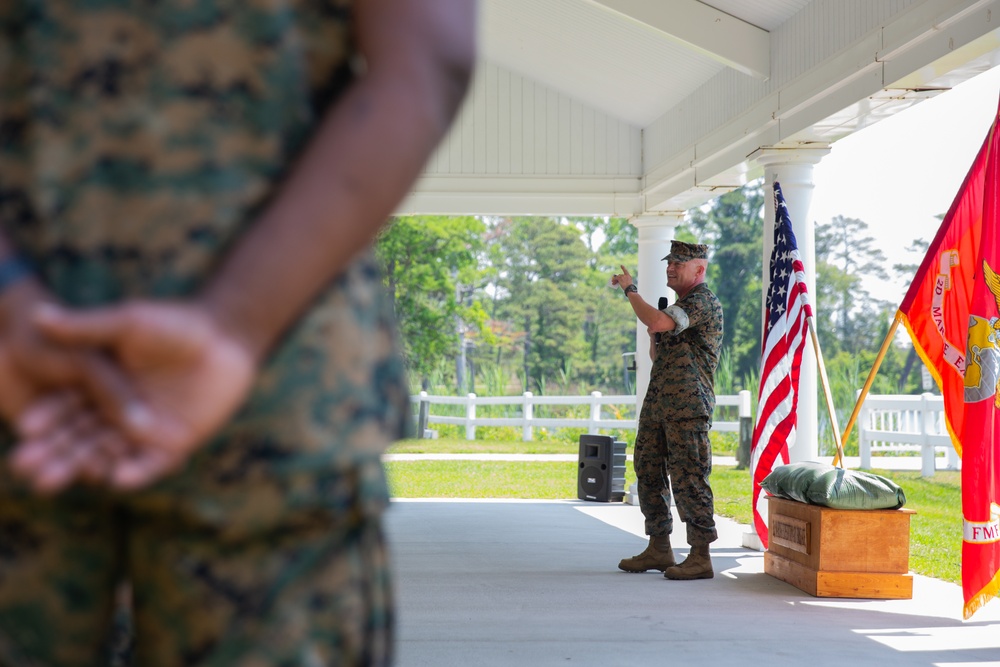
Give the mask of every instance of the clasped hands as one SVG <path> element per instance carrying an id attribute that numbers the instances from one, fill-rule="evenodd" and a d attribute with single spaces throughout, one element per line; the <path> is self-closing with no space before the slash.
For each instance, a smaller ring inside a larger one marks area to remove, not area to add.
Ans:
<path id="1" fill-rule="evenodd" d="M 257 360 L 247 344 L 199 301 L 168 302 L 130 301 L 115 306 L 89 310 L 71 310 L 60 306 L 36 283 L 25 280 L 2 294 L 0 305 L 0 414 L 13 428 L 17 441 L 8 462 L 12 470 L 40 493 L 54 493 L 78 481 L 126 491 L 145 487 L 182 466 L 193 452 L 225 424 L 246 398 L 256 373 Z"/>

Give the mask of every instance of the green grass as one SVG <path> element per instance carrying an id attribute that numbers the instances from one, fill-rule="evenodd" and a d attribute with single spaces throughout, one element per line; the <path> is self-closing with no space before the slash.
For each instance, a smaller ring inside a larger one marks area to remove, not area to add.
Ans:
<path id="1" fill-rule="evenodd" d="M 577 462 L 390 461 L 386 463 L 391 493 L 398 498 L 501 498 L 524 499 L 577 499 Z M 937 472 L 933 478 L 923 478 L 916 472 L 893 472 L 877 470 L 875 472 L 891 479 L 903 488 L 907 499 L 906 507 L 917 512 L 911 518 L 910 567 L 913 572 L 955 583 L 960 582 L 961 524 L 960 474 L 955 472 Z M 578 443 L 548 442 L 436 440 L 405 440 L 392 447 L 391 453 L 519 453 L 578 454 Z M 716 513 L 746 525 L 752 522 L 750 471 L 717 465 L 711 474 Z M 630 463 L 626 469 L 626 488 L 636 480 Z"/>
<path id="2" fill-rule="evenodd" d="M 576 455 L 578 451 L 578 444 L 574 442 L 550 441 L 490 440 L 469 441 L 462 439 L 440 438 L 442 439 L 413 439 L 403 440 L 394 444 L 390 450 L 391 453 L 507 453 L 530 454 L 569 454 Z"/>
<path id="3" fill-rule="evenodd" d="M 918 472 L 892 472 L 876 470 L 876 472 L 893 480 L 903 488 L 907 498 L 906 507 L 917 512 L 911 518 L 910 567 L 914 572 L 944 580 L 957 583 L 961 581 L 961 556 L 962 534 L 961 473 L 955 472 L 936 472 L 932 478 L 922 478 Z"/>
<path id="4" fill-rule="evenodd" d="M 577 499 L 577 464 L 573 462 L 529 462 L 431 461 L 396 462 L 386 462 L 392 496 L 404 498 L 501 498 L 524 499 Z M 626 488 L 636 480 L 629 465 L 626 472 Z"/>
<path id="5" fill-rule="evenodd" d="M 752 493 L 750 472 L 726 466 L 714 466 L 710 480 L 715 500 L 715 510 L 718 515 L 733 519 L 739 523 L 749 526 L 752 522 Z"/>

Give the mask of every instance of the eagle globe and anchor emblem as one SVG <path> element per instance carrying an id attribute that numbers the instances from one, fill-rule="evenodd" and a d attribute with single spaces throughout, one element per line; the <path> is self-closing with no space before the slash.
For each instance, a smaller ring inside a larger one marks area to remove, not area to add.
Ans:
<path id="1" fill-rule="evenodd" d="M 970 314 L 967 350 L 967 362 L 964 379 L 964 399 L 967 404 L 993 399 L 995 408 L 1000 409 L 1000 317 L 986 318 Z M 990 502 L 988 522 L 963 520 L 963 538 L 966 543 L 983 544 L 1000 541 L 1000 506 L 995 502 Z M 1000 310 L 1000 277 L 984 260 L 983 265 L 984 279 Z"/>
<path id="2" fill-rule="evenodd" d="M 964 379 L 964 398 L 967 403 L 982 401 L 994 396 L 995 406 L 1000 410 L 1000 393 L 998 383 L 1000 379 L 1000 317 L 985 318 L 970 314 L 967 354 L 967 362 Z M 985 281 L 1000 309 L 1000 276 L 984 260 L 983 267 Z"/>

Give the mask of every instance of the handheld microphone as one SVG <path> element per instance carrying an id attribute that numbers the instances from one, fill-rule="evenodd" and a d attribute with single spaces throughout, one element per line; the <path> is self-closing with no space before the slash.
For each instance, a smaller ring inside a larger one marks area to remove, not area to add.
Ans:
<path id="1" fill-rule="evenodd" d="M 661 311 L 665 309 L 669 304 L 669 298 L 662 296 L 658 300 L 657 308 Z M 658 332 L 655 335 L 655 341 L 658 345 L 660 343 L 662 334 Z"/>

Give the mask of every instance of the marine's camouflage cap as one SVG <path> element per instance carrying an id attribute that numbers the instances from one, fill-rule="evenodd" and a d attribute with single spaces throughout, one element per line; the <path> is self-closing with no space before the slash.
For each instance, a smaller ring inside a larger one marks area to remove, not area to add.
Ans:
<path id="1" fill-rule="evenodd" d="M 708 246 L 703 244 L 694 244 L 673 240 L 671 243 L 671 249 L 669 254 L 661 261 L 685 262 L 694 259 L 707 259 Z"/>

